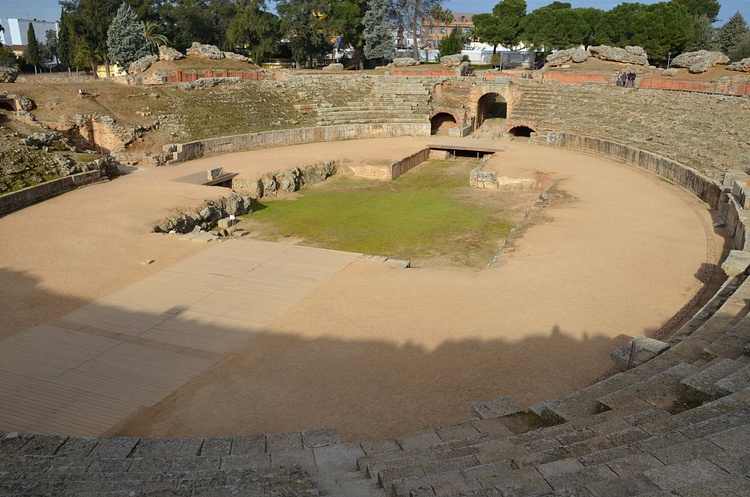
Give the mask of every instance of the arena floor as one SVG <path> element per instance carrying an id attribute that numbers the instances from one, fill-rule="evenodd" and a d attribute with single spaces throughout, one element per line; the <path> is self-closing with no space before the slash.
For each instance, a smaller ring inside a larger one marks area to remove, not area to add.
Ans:
<path id="1" fill-rule="evenodd" d="M 195 369 L 197 374 L 175 381 L 137 407 L 98 425 L 91 434 L 173 437 L 263 433 L 325 427 L 339 428 L 343 440 L 364 440 L 398 435 L 469 419 L 469 403 L 510 394 L 522 407 L 585 386 L 611 368 L 608 353 L 635 335 L 653 334 L 697 292 L 703 265 L 716 263 L 725 241 L 713 231 L 711 213 L 691 195 L 634 168 L 597 157 L 515 141 L 491 143 L 505 150 L 491 159 L 504 176 L 533 177 L 539 171 L 561 179 L 560 187 L 574 199 L 548 210 L 549 221 L 527 229 L 501 267 L 479 271 L 451 268 L 401 269 L 354 257 L 282 310 L 249 322 L 247 317 L 210 318 L 211 312 L 182 323 L 178 317 L 171 320 L 177 331 L 205 318 L 206 326 L 246 332 L 247 338 L 195 357 L 208 362 Z M 185 183 L 178 179 L 217 166 L 249 176 L 335 158 L 356 162 L 406 157 L 437 137 L 345 141 L 271 149 L 198 160 L 171 167 L 141 169 L 109 183 L 87 187 L 0 218 L 4 239 L 0 246 L 0 356 L 41 328 L 50 329 L 92 308 L 110 324 L 158 320 L 158 295 L 171 298 L 170 309 L 192 306 L 191 297 L 157 290 L 151 299 L 136 298 L 138 283 L 167 279 L 169 270 L 194 259 L 196 272 L 204 271 L 224 244 L 196 244 L 149 232 L 152 225 L 175 208 L 193 206 L 226 190 Z M 81 328 L 73 331 L 132 345 L 146 343 L 174 353 L 176 344 L 163 337 L 126 333 L 104 336 L 78 319 Z M 0 388 L 0 429 L 13 430 L 9 407 L 18 389 Z M 167 362 L 143 380 L 146 384 L 177 376 Z M 272 294 L 267 282 L 253 279 L 250 271 L 246 288 Z M 0 361 L 0 385 L 21 374 Z M 101 385 L 112 398 L 126 397 L 116 384 Z M 76 369 L 97 372 L 86 359 Z M 227 313 L 244 305 L 235 300 L 227 303 Z M 97 355 L 99 367 L 106 368 L 107 362 Z M 132 294 L 114 303 L 113 296 Z"/>

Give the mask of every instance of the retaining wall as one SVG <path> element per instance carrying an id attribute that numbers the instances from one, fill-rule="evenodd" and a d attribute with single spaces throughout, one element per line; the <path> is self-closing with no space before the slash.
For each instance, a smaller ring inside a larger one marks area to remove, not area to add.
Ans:
<path id="1" fill-rule="evenodd" d="M 179 144 L 165 146 L 165 151 L 172 153 L 172 162 L 182 162 L 198 158 L 214 156 L 229 153 L 264 148 L 351 139 L 380 138 L 407 136 L 431 136 L 431 126 L 429 122 L 423 123 L 402 123 L 358 124 L 289 129 L 212 138 Z"/>
<path id="2" fill-rule="evenodd" d="M 574 149 L 592 153 L 630 164 L 651 172 L 685 189 L 707 204 L 712 209 L 719 211 L 726 224 L 728 234 L 732 240 L 734 248 L 740 250 L 748 250 L 747 234 L 750 229 L 750 218 L 729 192 L 725 192 L 722 185 L 701 175 L 693 169 L 656 154 L 604 139 L 561 132 L 549 132 L 546 136 L 536 140 L 537 143 Z"/>
<path id="3" fill-rule="evenodd" d="M 30 205 L 67 192 L 82 186 L 96 182 L 101 179 L 101 170 L 96 170 L 76 174 L 49 181 L 0 196 L 0 215 L 4 215 Z"/>
<path id="4" fill-rule="evenodd" d="M 590 74 L 570 73 L 565 73 L 552 71 L 548 71 L 543 73 L 544 74 L 543 79 L 548 80 L 553 80 L 570 84 L 593 83 L 602 83 L 607 84 L 609 80 L 606 75 L 595 73 Z"/>
<path id="5" fill-rule="evenodd" d="M 253 71 L 246 71 L 216 70 L 209 69 L 204 71 L 178 71 L 166 77 L 166 82 L 170 83 L 193 82 L 203 78 L 238 78 L 246 80 L 263 80 L 268 79 L 265 73 L 257 70 Z"/>

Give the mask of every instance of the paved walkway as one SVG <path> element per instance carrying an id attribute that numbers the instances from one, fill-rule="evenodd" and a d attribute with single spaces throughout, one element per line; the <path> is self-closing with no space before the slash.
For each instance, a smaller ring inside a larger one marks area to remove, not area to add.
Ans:
<path id="1" fill-rule="evenodd" d="M 234 347 L 245 342 L 258 327 L 264 326 L 358 258 L 358 254 L 256 241 L 236 240 L 222 243 L 96 302 L 87 305 L 60 319 L 44 323 L 0 342 L 0 431 L 21 431 L 46 434 L 100 435 L 140 408 L 152 406 L 215 364 Z"/>

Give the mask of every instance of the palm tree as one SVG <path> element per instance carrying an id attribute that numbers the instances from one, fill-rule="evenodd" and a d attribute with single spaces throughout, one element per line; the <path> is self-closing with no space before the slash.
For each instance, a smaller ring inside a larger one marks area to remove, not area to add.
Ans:
<path id="1" fill-rule="evenodd" d="M 143 35 L 149 44 L 152 54 L 158 54 L 159 47 L 163 45 L 167 45 L 169 41 L 166 36 L 158 32 L 161 28 L 159 25 L 151 21 L 141 21 L 141 25 L 143 29 Z"/>

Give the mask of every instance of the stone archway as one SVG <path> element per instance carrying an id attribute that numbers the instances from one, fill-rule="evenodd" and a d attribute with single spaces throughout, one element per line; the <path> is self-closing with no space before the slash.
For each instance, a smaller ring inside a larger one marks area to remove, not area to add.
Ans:
<path id="1" fill-rule="evenodd" d="M 458 126 L 458 120 L 454 115 L 448 112 L 439 112 L 430 118 L 431 126 L 431 135 L 443 134 L 447 134 L 448 130 Z"/>
<path id="2" fill-rule="evenodd" d="M 503 96 L 494 92 L 484 94 L 478 101 L 477 106 L 475 129 L 478 129 L 486 119 L 497 118 L 506 119 L 508 107 L 507 102 Z"/>
<path id="3" fill-rule="evenodd" d="M 523 137 L 530 138 L 532 133 L 537 132 L 533 128 L 523 125 L 517 125 L 519 126 L 514 126 L 508 130 L 509 134 L 515 137 Z"/>

